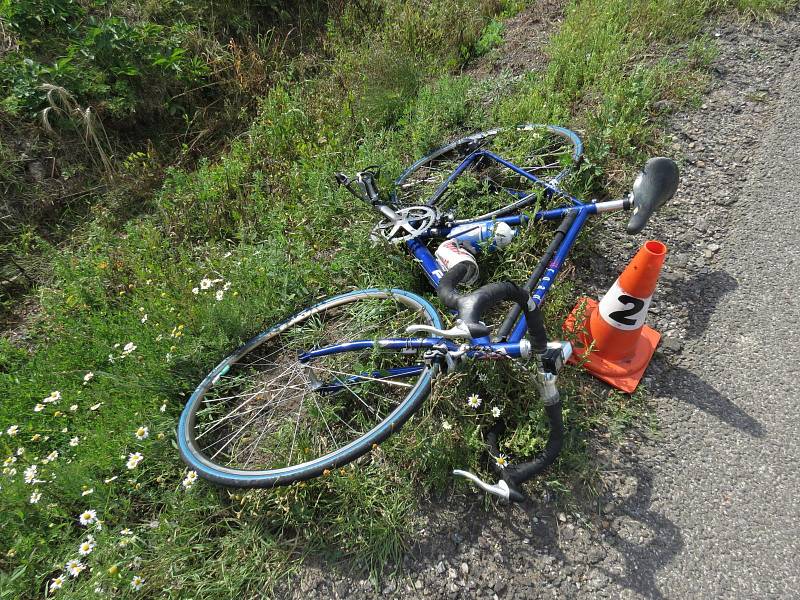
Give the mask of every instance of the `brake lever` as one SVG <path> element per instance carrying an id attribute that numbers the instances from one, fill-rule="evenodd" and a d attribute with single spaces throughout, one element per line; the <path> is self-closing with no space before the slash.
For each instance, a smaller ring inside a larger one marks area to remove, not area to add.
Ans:
<path id="1" fill-rule="evenodd" d="M 426 333 L 432 336 L 437 337 L 456 340 L 457 339 L 470 339 L 474 337 L 466 323 L 458 319 L 456 326 L 449 329 L 439 329 L 432 326 L 424 325 L 411 325 L 406 328 L 406 333 Z"/>
<path id="2" fill-rule="evenodd" d="M 525 501 L 525 496 L 519 492 L 510 488 L 505 480 L 500 479 L 497 484 L 493 485 L 485 482 L 472 473 L 467 471 L 457 469 L 452 472 L 453 475 L 464 477 L 472 482 L 486 492 L 499 497 L 507 501 L 520 502 Z"/>

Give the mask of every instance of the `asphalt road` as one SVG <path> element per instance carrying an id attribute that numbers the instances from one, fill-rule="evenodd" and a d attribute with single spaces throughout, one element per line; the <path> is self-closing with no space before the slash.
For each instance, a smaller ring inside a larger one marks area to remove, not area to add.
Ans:
<path id="1" fill-rule="evenodd" d="M 800 352 L 800 77 L 800 45 L 790 44 L 786 50 L 789 64 L 766 89 L 768 108 L 754 123 L 757 142 L 716 149 L 724 155 L 749 154 L 746 183 L 733 191 L 736 202 L 726 212 L 728 233 L 717 254 L 705 286 L 697 279 L 697 304 L 712 308 L 690 346 L 685 347 L 680 365 L 659 377 L 663 447 L 646 461 L 655 467 L 649 509 L 674 526 L 676 534 L 663 540 L 680 544 L 663 564 L 646 564 L 658 556 L 642 556 L 643 568 L 654 573 L 655 589 L 639 591 L 669 597 L 739 598 L 800 597 L 800 368 L 797 363 Z M 700 193 L 719 194 L 720 190 L 705 189 Z"/>

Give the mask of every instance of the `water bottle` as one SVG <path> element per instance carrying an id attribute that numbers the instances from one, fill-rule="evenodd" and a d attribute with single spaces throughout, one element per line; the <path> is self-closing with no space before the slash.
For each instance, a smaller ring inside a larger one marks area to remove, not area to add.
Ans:
<path id="1" fill-rule="evenodd" d="M 465 286 L 473 283 L 477 280 L 479 272 L 478 266 L 475 257 L 463 247 L 461 245 L 458 240 L 451 239 L 443 242 L 437 249 L 435 253 L 435 258 L 444 273 L 451 269 L 456 265 L 462 263 L 466 263 L 468 267 L 468 272 L 462 282 Z"/>
<path id="2" fill-rule="evenodd" d="M 517 231 L 503 221 L 482 221 L 453 227 L 447 239 L 458 241 L 460 245 L 474 254 L 485 250 L 492 252 L 511 243 Z"/>

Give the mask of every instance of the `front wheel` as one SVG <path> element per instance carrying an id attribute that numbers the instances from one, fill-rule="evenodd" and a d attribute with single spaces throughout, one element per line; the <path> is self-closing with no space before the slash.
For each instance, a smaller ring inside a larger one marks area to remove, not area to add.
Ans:
<path id="1" fill-rule="evenodd" d="M 425 324 L 440 328 L 442 323 L 435 309 L 425 299 L 403 290 L 368 289 L 328 298 L 255 336 L 218 364 L 201 382 L 185 406 L 178 427 L 179 450 L 184 461 L 202 477 L 218 484 L 236 487 L 271 487 L 308 479 L 353 461 L 399 429 L 428 395 L 437 366 L 423 360 L 424 344 L 390 342 L 386 340 L 411 340 L 404 329 L 411 324 Z"/>

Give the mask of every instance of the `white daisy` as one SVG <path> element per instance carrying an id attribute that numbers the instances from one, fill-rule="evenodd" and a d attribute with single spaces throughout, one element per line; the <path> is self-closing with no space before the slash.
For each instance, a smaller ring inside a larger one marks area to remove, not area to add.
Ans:
<path id="1" fill-rule="evenodd" d="M 22 456 L 25 452 L 25 448 L 23 447 L 18 447 L 16 453 L 17 456 Z"/>
<path id="2" fill-rule="evenodd" d="M 159 409 L 160 412 L 163 413 L 166 411 L 166 407 L 167 407 L 166 403 L 163 403 Z"/>
<path id="3" fill-rule="evenodd" d="M 191 488 L 197 480 L 198 475 L 195 470 L 190 470 L 186 475 L 182 483 L 183 487 L 187 489 Z"/>
<path id="4" fill-rule="evenodd" d="M 77 404 L 72 404 L 69 409 L 71 412 L 75 412 L 77 411 L 79 407 Z"/>
<path id="5" fill-rule="evenodd" d="M 49 588 L 51 590 L 56 590 L 61 589 L 63 585 L 65 580 L 63 575 L 59 575 L 51 580 Z"/>
<path id="6" fill-rule="evenodd" d="M 125 529 L 120 530 L 120 534 L 125 535 L 133 535 L 133 531 L 132 530 L 128 528 L 123 528 Z"/>
<path id="7" fill-rule="evenodd" d="M 471 408 L 476 409 L 480 407 L 482 400 L 478 394 L 471 394 L 467 399 L 467 405 Z"/>
<path id="8" fill-rule="evenodd" d="M 499 418 L 501 414 L 501 410 L 499 407 L 495 406 L 491 408 L 491 413 L 494 418 Z"/>
<path id="9" fill-rule="evenodd" d="M 220 289 L 216 291 L 215 296 L 216 301 L 220 301 L 223 299 L 224 295 L 224 291 Z"/>
<path id="10" fill-rule="evenodd" d="M 17 461 L 17 458 L 14 456 L 8 456 L 4 461 L 4 466 L 9 466 Z"/>
<path id="11" fill-rule="evenodd" d="M 69 442 L 70 447 L 74 447 L 78 445 L 80 441 L 80 438 L 78 436 L 72 437 Z"/>
<path id="12" fill-rule="evenodd" d="M 88 509 L 79 515 L 79 518 L 81 525 L 87 526 L 97 521 L 97 515 L 95 509 Z"/>
<path id="13" fill-rule="evenodd" d="M 199 292 L 199 288 L 197 287 L 195 287 L 191 289 L 192 294 L 197 295 Z"/>
<path id="14" fill-rule="evenodd" d="M 130 453 L 126 465 L 129 470 L 135 469 L 138 465 L 143 459 L 143 455 L 140 452 Z"/>
<path id="15" fill-rule="evenodd" d="M 31 465 L 25 469 L 24 474 L 24 479 L 25 483 L 30 484 L 34 483 L 37 473 L 38 468 L 37 465 Z"/>
<path id="16" fill-rule="evenodd" d="M 502 469 L 504 469 L 509 464 L 508 457 L 502 454 L 499 455 L 495 457 L 494 456 L 496 465 Z"/>
<path id="17" fill-rule="evenodd" d="M 36 504 L 40 501 L 41 497 L 41 493 L 37 491 L 34 491 L 31 495 L 29 501 L 30 504 Z"/>
<path id="18" fill-rule="evenodd" d="M 19 429 L 19 425 L 11 425 L 6 431 L 7 435 L 11 436 L 12 437 L 17 435 Z"/>
<path id="19" fill-rule="evenodd" d="M 49 462 L 55 461 L 59 456 L 59 451 L 55 450 L 48 454 L 45 460 Z"/>
<path id="20" fill-rule="evenodd" d="M 33 411 L 36 412 L 41 412 L 45 407 L 43 404 L 39 403 L 38 403 L 34 406 Z"/>
<path id="21" fill-rule="evenodd" d="M 445 431 L 449 431 L 452 430 L 452 424 L 450 424 L 447 420 L 443 420 L 445 421 L 442 421 L 442 427 Z"/>
<path id="22" fill-rule="evenodd" d="M 104 403 L 100 402 L 89 407 L 89 411 L 95 411 Z"/>
<path id="23" fill-rule="evenodd" d="M 135 437 L 139 440 L 143 440 L 149 437 L 149 428 L 146 426 L 140 426 L 135 432 Z"/>
<path id="24" fill-rule="evenodd" d="M 95 489 L 91 488 L 83 491 L 82 491 L 81 495 L 84 496 L 86 496 L 91 494 L 95 491 L 93 490 Z"/>
<path id="25" fill-rule="evenodd" d="M 133 352 L 137 347 L 133 342 L 129 342 L 124 346 L 122 355 L 127 355 Z"/>
<path id="26" fill-rule="evenodd" d="M 84 384 L 85 384 L 92 380 L 94 376 L 94 373 L 90 371 L 91 372 L 88 372 L 84 375 L 83 380 Z"/>
<path id="27" fill-rule="evenodd" d="M 43 400 L 44 403 L 54 403 L 58 402 L 61 398 L 62 396 L 60 391 L 53 391 L 48 397 Z"/>
<path id="28" fill-rule="evenodd" d="M 140 321 L 143 325 L 144 324 L 148 321 L 148 315 L 145 313 L 141 319 Z"/>
<path id="29" fill-rule="evenodd" d="M 119 477 L 117 476 L 112 476 L 112 477 L 104 479 L 104 483 L 108 484 L 114 481 Z"/>
<path id="30" fill-rule="evenodd" d="M 206 290 L 210 288 L 213 284 L 211 280 L 207 278 L 203 278 L 200 283 L 200 287 L 202 290 Z"/>
<path id="31" fill-rule="evenodd" d="M 72 559 L 66 563 L 65 567 L 71 577 L 78 577 L 82 571 L 86 569 L 86 565 L 77 559 Z"/>
<path id="32" fill-rule="evenodd" d="M 136 591 L 140 590 L 143 585 L 145 580 L 139 575 L 134 575 L 132 579 L 130 584 L 132 589 Z"/>
<path id="33" fill-rule="evenodd" d="M 97 544 L 92 540 L 86 540 L 79 545 L 78 551 L 81 556 L 86 556 L 90 554 Z"/>
<path id="34" fill-rule="evenodd" d="M 224 291 L 228 291 L 231 287 L 231 282 L 227 282 L 223 285 L 222 290 Z"/>

